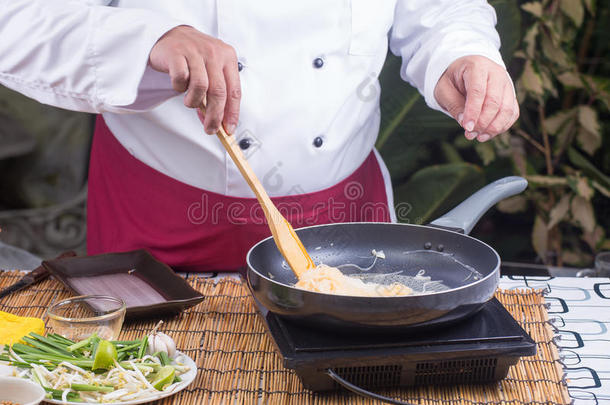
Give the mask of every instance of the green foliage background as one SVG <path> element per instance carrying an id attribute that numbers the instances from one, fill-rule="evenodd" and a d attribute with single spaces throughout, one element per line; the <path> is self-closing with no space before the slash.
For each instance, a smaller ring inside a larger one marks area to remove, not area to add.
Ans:
<path id="1" fill-rule="evenodd" d="M 516 85 L 522 116 L 511 130 L 486 143 L 468 142 L 456 122 L 443 114 L 427 108 L 422 97 L 399 77 L 400 60 L 390 54 L 381 75 L 382 125 L 377 146 L 387 163 L 394 183 L 396 203 L 408 203 L 409 209 L 399 213 L 399 220 L 412 223 L 424 223 L 444 213 L 482 185 L 503 176 L 517 174 L 528 178 L 531 186 L 523 195 L 504 201 L 475 228 L 474 235 L 493 244 L 505 259 L 530 261 L 536 258 L 546 263 L 589 266 L 595 252 L 609 249 L 610 147 L 608 118 L 610 102 L 610 68 L 608 57 L 610 40 L 608 30 L 610 4 L 591 0 L 542 0 L 538 1 L 492 0 L 498 16 L 498 28 L 502 41 L 501 51 Z"/>

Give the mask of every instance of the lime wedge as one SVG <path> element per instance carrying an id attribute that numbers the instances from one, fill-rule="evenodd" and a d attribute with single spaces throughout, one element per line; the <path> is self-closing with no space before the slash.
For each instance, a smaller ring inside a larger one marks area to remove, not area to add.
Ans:
<path id="1" fill-rule="evenodd" d="M 162 391 L 166 386 L 171 384 L 174 380 L 175 376 L 175 370 L 173 366 L 168 365 L 161 368 L 156 375 L 154 379 L 151 383 L 154 388 L 160 391 Z"/>
<path id="2" fill-rule="evenodd" d="M 92 370 L 97 370 L 102 369 L 107 370 L 111 369 L 114 365 L 114 361 L 118 358 L 118 355 L 115 347 L 110 341 L 104 340 L 100 340 L 97 347 L 94 358 Z"/>

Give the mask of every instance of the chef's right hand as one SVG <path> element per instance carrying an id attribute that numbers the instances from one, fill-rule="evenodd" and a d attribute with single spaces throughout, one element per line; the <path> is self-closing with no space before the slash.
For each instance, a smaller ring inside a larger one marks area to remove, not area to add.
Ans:
<path id="1" fill-rule="evenodd" d="M 241 94 L 237 57 L 234 48 L 220 40 L 204 34 L 189 26 L 178 26 L 164 34 L 153 47 L 150 53 L 149 62 L 151 67 L 156 70 L 170 75 L 173 88 L 179 92 L 186 92 L 184 103 L 187 107 L 198 108 L 206 101 L 206 112 L 204 120 L 204 129 L 209 134 L 216 134 L 222 122 L 227 133 L 233 133 L 238 122 Z"/>

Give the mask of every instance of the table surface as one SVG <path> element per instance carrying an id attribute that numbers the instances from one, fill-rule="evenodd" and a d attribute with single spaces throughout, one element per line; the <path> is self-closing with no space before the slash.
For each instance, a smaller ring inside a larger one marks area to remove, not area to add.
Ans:
<path id="1" fill-rule="evenodd" d="M 500 281 L 500 287 L 504 289 L 542 289 L 546 291 L 546 300 L 548 307 L 549 319 L 555 331 L 556 341 L 566 376 L 569 392 L 576 405 L 610 404 L 610 329 L 610 278 L 537 277 L 533 276 L 503 276 Z M 200 274 L 201 277 L 224 278 L 224 277 L 239 278 L 239 275 L 229 273 L 211 274 Z"/>
<path id="2" fill-rule="evenodd" d="M 549 306 L 549 318 L 555 330 L 557 341 L 567 380 L 570 394 L 574 400 L 574 405 L 595 405 L 610 404 L 610 278 L 588 278 L 537 276 L 502 276 L 499 286 L 504 289 L 521 289 L 526 288 L 547 290 L 546 301 Z M 237 277 L 234 275 L 213 275 L 208 276 L 223 277 Z"/>
<path id="3" fill-rule="evenodd" d="M 522 288 L 547 289 L 546 301 L 549 306 L 549 317 L 555 329 L 561 359 L 563 363 L 569 391 L 576 405 L 610 404 L 610 278 L 586 278 L 512 276 L 501 278 L 500 287 L 506 289 Z"/>

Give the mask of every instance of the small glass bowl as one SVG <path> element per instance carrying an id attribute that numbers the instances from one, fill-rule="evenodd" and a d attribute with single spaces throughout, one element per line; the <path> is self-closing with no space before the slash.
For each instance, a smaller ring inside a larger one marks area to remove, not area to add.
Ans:
<path id="1" fill-rule="evenodd" d="M 116 340 L 120 334 L 126 311 L 126 305 L 122 299 L 110 296 L 100 295 L 84 295 L 69 298 L 53 304 L 47 311 L 48 321 L 47 325 L 56 333 L 74 341 L 80 341 L 95 333 L 101 338 L 108 340 Z"/>

